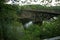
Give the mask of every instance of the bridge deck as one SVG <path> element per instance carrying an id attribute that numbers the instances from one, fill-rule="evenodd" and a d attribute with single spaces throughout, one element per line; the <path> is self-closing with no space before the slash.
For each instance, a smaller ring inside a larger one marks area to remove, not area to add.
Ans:
<path id="1" fill-rule="evenodd" d="M 60 12 L 59 11 L 51 10 L 32 10 L 28 9 L 30 10 L 21 10 L 23 11 L 30 12 L 34 12 L 39 13 L 37 12 L 41 13 L 45 13 L 54 14 L 59 14 L 60 16 Z"/>

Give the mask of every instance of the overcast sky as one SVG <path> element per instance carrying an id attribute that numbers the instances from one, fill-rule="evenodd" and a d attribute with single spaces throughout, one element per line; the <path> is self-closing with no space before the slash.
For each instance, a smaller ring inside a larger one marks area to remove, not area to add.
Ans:
<path id="1" fill-rule="evenodd" d="M 28 0 L 23 0 L 17 1 L 11 0 L 5 3 L 8 4 L 17 4 L 21 6 L 24 5 L 37 5 L 37 4 L 41 5 L 52 6 L 57 6 L 55 5 L 59 6 L 60 5 L 60 1 L 57 1 L 57 2 L 54 0 L 51 1 L 51 0 L 50 1 L 52 2 L 49 3 L 48 1 L 44 0 L 45 1 L 41 0 L 32 0 L 34 1 Z"/>

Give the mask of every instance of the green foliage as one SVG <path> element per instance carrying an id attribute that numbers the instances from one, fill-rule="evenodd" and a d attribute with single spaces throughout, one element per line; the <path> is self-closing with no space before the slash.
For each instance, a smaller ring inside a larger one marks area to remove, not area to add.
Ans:
<path id="1" fill-rule="evenodd" d="M 25 6 L 21 6 L 22 11 L 23 9 L 27 9 L 38 10 L 52 10 L 59 11 L 60 10 L 60 6 L 56 6 L 52 7 L 54 6 L 49 7 L 38 5 L 27 5 Z"/>
<path id="2" fill-rule="evenodd" d="M 40 40 L 40 38 L 44 39 L 42 38 L 48 38 L 56 36 L 60 36 L 60 30 L 59 32 L 60 28 L 59 25 L 60 27 L 60 20 L 59 22 L 60 18 L 59 16 L 57 20 L 53 20 L 48 22 L 49 21 L 43 21 L 45 22 L 41 25 L 43 26 L 40 26 L 34 25 L 30 27 L 26 30 L 25 29 L 25 34 L 24 39 L 29 40 L 36 40 L 34 39 L 39 40 Z M 52 10 L 50 11 L 54 10 L 52 11 L 58 11 L 59 13 L 60 7 L 60 6 L 51 7 L 53 6 L 49 7 L 37 5 L 29 5 L 27 6 L 21 6 L 22 11 L 23 9 L 27 9 L 38 10 L 50 10 L 48 11 Z M 47 16 L 46 14 L 45 16 Z"/>
<path id="3" fill-rule="evenodd" d="M 7 24 L 8 28 L 7 26 L 7 33 L 5 30 L 6 34 L 7 40 L 21 40 L 21 38 L 23 35 L 23 26 L 22 28 L 19 22 L 13 22 L 9 24 Z"/>
<path id="4" fill-rule="evenodd" d="M 45 22 L 41 25 L 43 26 L 33 25 L 29 26 L 29 28 L 24 31 L 25 33 L 24 37 L 23 38 L 23 39 L 28 40 L 38 40 L 46 38 L 52 38 L 50 37 L 60 36 L 60 20 L 59 22 L 60 18 L 59 16 L 56 20 L 48 21 L 43 21 Z"/>
<path id="5" fill-rule="evenodd" d="M 43 28 L 41 28 L 40 37 L 42 38 L 48 38 L 56 36 L 60 36 L 60 30 L 59 32 L 60 28 L 60 20 L 59 22 L 60 18 L 59 16 L 57 20 L 53 20 L 49 22 L 46 21 L 46 23 L 45 21 L 41 27 Z M 41 37 L 41 36 L 42 36 L 43 37 Z"/>
<path id="6" fill-rule="evenodd" d="M 4 3 L 6 1 L 4 0 L 0 0 L 0 5 Z"/>
<path id="7" fill-rule="evenodd" d="M 37 25 L 31 25 L 29 28 L 24 31 L 25 34 L 23 38 L 25 40 L 41 40 L 39 39 L 41 38 L 37 37 L 40 33 L 40 27 Z"/>
<path id="8" fill-rule="evenodd" d="M 22 23 L 20 23 L 16 20 L 18 20 L 17 10 L 19 10 L 18 6 L 17 5 L 13 5 L 1 4 L 4 2 L 1 0 L 0 2 L 2 2 L 0 5 L 0 40 L 20 40 L 23 35 L 23 28 L 21 24 Z"/>
<path id="9" fill-rule="evenodd" d="M 37 5 L 36 7 L 36 5 L 32 6 L 32 5 L 19 7 L 21 8 L 19 9 L 18 6 L 14 5 L 1 4 L 5 1 L 1 0 L 0 1 L 0 40 L 40 40 L 40 38 L 47 38 L 55 36 L 59 36 L 60 34 L 60 18 L 59 16 L 57 20 L 53 20 L 49 22 L 45 21 L 47 22 L 44 22 L 42 26 L 35 25 L 35 24 L 30 26 L 28 29 L 24 30 L 22 26 L 22 24 L 17 21 L 18 19 L 18 15 L 17 14 L 22 12 L 18 12 L 21 11 L 20 9 L 33 9 L 38 10 L 36 9 L 43 10 L 41 9 L 48 10 L 55 10 L 59 11 L 60 9 L 60 7 L 49 7 L 43 6 L 45 7 Z"/>

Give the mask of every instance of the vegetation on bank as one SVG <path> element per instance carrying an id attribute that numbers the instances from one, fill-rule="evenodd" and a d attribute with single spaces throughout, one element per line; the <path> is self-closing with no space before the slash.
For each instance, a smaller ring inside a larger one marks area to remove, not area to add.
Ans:
<path id="1" fill-rule="evenodd" d="M 60 28 L 60 20 L 59 22 L 60 18 L 59 16 L 57 20 L 47 21 L 43 21 L 45 22 L 41 25 L 43 26 L 33 25 L 32 25 L 26 30 L 25 31 L 26 34 L 25 35 L 26 39 L 32 40 L 35 39 L 33 40 L 38 40 L 47 38 L 51 38 L 56 36 L 60 36 L 60 30 L 59 32 Z"/>

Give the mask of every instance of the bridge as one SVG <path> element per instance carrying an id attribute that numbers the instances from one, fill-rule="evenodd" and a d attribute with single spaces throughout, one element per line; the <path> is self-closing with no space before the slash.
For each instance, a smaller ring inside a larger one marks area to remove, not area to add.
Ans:
<path id="1" fill-rule="evenodd" d="M 42 23 L 43 20 L 49 20 L 49 19 L 54 17 L 60 15 L 60 12 L 55 10 L 37 10 L 28 9 L 24 10 L 20 10 L 22 11 L 20 15 L 19 19 L 23 21 L 21 22 L 26 21 L 27 21 L 27 22 L 31 20 L 32 21 L 35 23 L 40 24 L 38 23 Z"/>
<path id="2" fill-rule="evenodd" d="M 59 14 L 60 16 L 60 11 L 52 10 L 36 10 L 28 9 L 30 10 L 26 9 L 28 10 L 21 10 L 24 11 L 28 12 L 32 12 L 36 13 L 34 12 L 39 13 L 43 13 L 54 14 Z"/>

